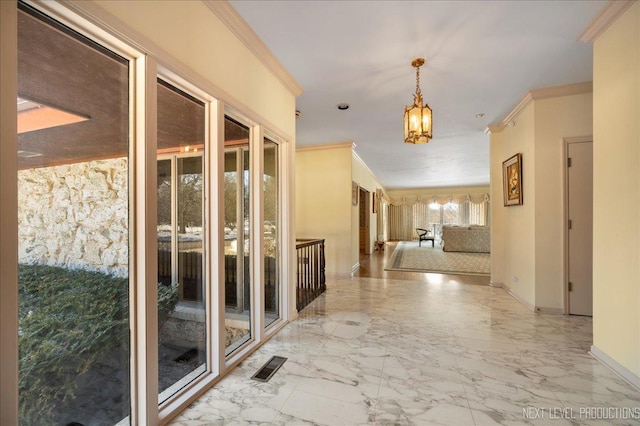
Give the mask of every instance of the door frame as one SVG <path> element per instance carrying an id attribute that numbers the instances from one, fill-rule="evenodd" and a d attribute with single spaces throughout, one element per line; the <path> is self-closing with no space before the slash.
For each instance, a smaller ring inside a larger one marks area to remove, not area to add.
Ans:
<path id="1" fill-rule="evenodd" d="M 563 138 L 563 153 L 562 157 L 563 169 L 563 183 L 562 187 L 563 205 L 563 278 L 563 315 L 570 315 L 569 306 L 569 229 L 568 225 L 569 219 L 569 201 L 568 186 L 569 182 L 568 157 L 569 144 L 576 143 L 593 143 L 593 135 L 588 136 L 572 137 Z"/>

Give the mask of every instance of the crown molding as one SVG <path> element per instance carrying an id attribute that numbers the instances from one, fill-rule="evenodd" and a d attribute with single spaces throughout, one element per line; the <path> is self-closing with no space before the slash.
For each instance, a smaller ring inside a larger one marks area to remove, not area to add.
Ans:
<path id="1" fill-rule="evenodd" d="M 588 93 L 593 92 L 593 85 L 592 81 L 563 85 L 532 89 L 528 91 L 502 120 L 497 125 L 489 125 L 485 130 L 485 134 L 488 134 L 502 131 L 510 122 L 514 121 L 517 116 L 534 100 L 536 100 Z"/>
<path id="2" fill-rule="evenodd" d="M 502 119 L 498 125 L 502 131 L 507 125 L 509 123 L 526 108 L 533 99 L 532 95 L 531 90 L 526 93 L 504 118 Z"/>
<path id="3" fill-rule="evenodd" d="M 296 146 L 296 152 L 314 151 L 319 150 L 324 150 L 345 148 L 349 148 L 355 151 L 356 145 L 353 141 L 344 141 L 342 142 L 333 143 L 327 144 L 320 144 L 301 146 Z"/>
<path id="4" fill-rule="evenodd" d="M 492 133 L 500 132 L 503 128 L 503 126 L 499 125 L 490 125 L 485 128 L 484 133 L 488 135 Z"/>
<path id="5" fill-rule="evenodd" d="M 295 97 L 299 96 L 303 90 L 293 77 L 273 54 L 255 32 L 228 1 L 203 0 L 204 4 L 216 15 L 249 50 L 255 54 L 258 58 L 285 86 Z"/>
<path id="6" fill-rule="evenodd" d="M 382 191 L 384 193 L 385 193 L 385 189 L 382 185 L 377 177 L 370 168 L 365 162 L 357 153 L 355 150 L 355 144 L 354 144 L 352 152 L 352 158 L 359 162 L 364 169 L 372 176 L 376 183 Z M 370 188 L 370 192 L 375 192 L 377 188 Z"/>
<path id="7" fill-rule="evenodd" d="M 591 93 L 593 90 L 593 82 L 591 81 L 584 82 L 564 85 L 532 89 L 529 92 L 533 99 L 541 99 L 574 95 L 586 93 Z"/>
<path id="8" fill-rule="evenodd" d="M 577 39 L 585 43 L 592 43 L 616 21 L 636 0 L 610 0 L 592 20 L 583 31 Z"/>

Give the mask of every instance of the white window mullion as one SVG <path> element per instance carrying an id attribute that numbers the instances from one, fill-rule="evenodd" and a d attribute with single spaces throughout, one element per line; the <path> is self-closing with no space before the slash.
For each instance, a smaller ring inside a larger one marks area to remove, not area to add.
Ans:
<path id="1" fill-rule="evenodd" d="M 130 315 L 132 331 L 131 342 L 131 425 L 149 425 L 158 423 L 158 338 L 157 297 L 157 123 L 156 115 L 157 105 L 156 62 L 150 57 L 141 57 L 132 62 L 134 88 L 131 117 L 135 117 L 130 148 L 130 164 L 131 200 L 130 275 L 131 279 L 130 302 Z"/>
<path id="2" fill-rule="evenodd" d="M 218 374 L 222 374 L 226 368 L 226 348 L 225 339 L 226 335 L 225 324 L 225 260 L 224 234 L 225 219 L 225 189 L 224 184 L 225 162 L 225 106 L 223 101 L 218 100 L 212 103 L 211 116 L 211 150 L 210 155 L 215 166 L 211 168 L 211 203 L 217 204 L 217 209 L 212 209 L 211 244 L 211 264 L 217 266 L 218 270 L 210 276 L 212 281 L 217 280 L 212 291 L 212 298 L 211 305 L 215 305 L 216 310 L 212 310 L 211 329 L 215 329 L 215 334 L 211 336 L 212 342 L 215 338 L 214 348 L 211 352 L 215 358 Z"/>
<path id="3" fill-rule="evenodd" d="M 204 204 L 207 235 L 205 240 L 208 254 L 208 260 L 206 266 L 205 302 L 207 315 L 206 328 L 209 335 L 209 346 L 207 362 L 213 375 L 218 376 L 224 367 L 225 352 L 224 333 L 225 288 L 224 283 L 224 202 L 220 202 L 224 197 L 224 107 L 221 101 L 213 101 L 207 104 L 206 124 L 207 134 L 205 145 L 204 163 L 205 197 Z"/>
<path id="4" fill-rule="evenodd" d="M 263 341 L 265 319 L 264 314 L 264 240 L 263 236 L 264 228 L 264 151 L 264 134 L 261 126 L 253 126 L 250 141 L 250 157 L 251 161 L 250 170 L 251 182 L 250 186 L 251 202 L 251 255 L 250 261 L 251 267 L 251 282 L 253 302 L 252 307 L 252 314 L 255 340 Z"/>

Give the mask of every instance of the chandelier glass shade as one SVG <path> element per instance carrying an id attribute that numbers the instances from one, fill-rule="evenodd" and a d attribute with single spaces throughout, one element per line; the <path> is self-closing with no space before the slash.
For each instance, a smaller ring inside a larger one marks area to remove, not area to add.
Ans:
<path id="1" fill-rule="evenodd" d="M 417 58 L 412 61 L 412 66 L 416 68 L 416 91 L 414 95 L 414 103 L 405 107 L 404 118 L 404 142 L 413 144 L 428 143 L 432 137 L 432 111 L 428 104 L 424 104 L 420 87 L 419 73 L 419 69 L 424 63 L 424 58 Z"/>

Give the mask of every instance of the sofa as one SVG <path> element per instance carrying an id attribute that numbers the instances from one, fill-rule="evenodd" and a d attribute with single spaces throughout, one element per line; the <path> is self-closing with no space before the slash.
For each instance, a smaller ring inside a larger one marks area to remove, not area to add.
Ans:
<path id="1" fill-rule="evenodd" d="M 442 237 L 443 251 L 454 252 L 479 252 L 486 253 L 490 252 L 490 228 L 485 226 L 471 226 L 467 227 L 455 226 L 442 226 Z"/>

